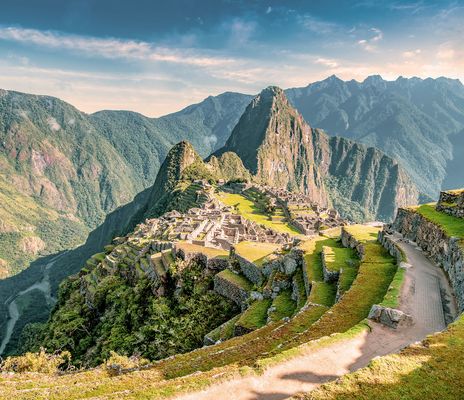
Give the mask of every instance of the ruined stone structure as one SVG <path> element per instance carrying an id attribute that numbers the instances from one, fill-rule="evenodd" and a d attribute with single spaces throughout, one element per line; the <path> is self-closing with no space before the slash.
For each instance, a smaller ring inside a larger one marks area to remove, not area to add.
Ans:
<path id="1" fill-rule="evenodd" d="M 341 218 L 337 210 L 322 207 L 312 201 L 310 196 L 300 193 L 290 192 L 284 189 L 265 187 L 261 190 L 275 198 L 277 202 L 284 208 L 289 219 L 294 226 L 304 234 L 309 236 L 313 235 L 317 235 L 319 231 L 330 228 L 346 225 L 349 222 Z"/>
<path id="2" fill-rule="evenodd" d="M 464 218 L 464 190 L 454 190 L 450 191 L 442 191 L 438 202 L 436 206 L 437 211 L 443 212 L 450 215 L 460 218 Z"/>

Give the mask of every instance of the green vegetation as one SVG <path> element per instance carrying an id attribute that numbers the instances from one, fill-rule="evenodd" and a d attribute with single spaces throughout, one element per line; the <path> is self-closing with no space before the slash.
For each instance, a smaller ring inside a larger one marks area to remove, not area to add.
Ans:
<path id="1" fill-rule="evenodd" d="M 329 271 L 336 272 L 340 272 L 344 268 L 351 262 L 353 262 L 356 258 L 355 252 L 353 249 L 340 247 L 335 247 L 323 246 L 322 251 L 326 263 L 326 267 Z"/>
<path id="2" fill-rule="evenodd" d="M 31 372 L 35 372 L 49 374 L 54 374 L 70 365 L 71 357 L 70 352 L 60 352 L 56 354 L 47 354 L 43 348 L 37 353 L 27 353 L 21 356 L 9 357 L 0 364 L 0 371 L 5 372 L 13 372 L 18 373 Z"/>
<path id="3" fill-rule="evenodd" d="M 232 338 L 234 335 L 234 327 L 236 323 L 241 316 L 241 314 L 239 314 L 234 317 L 228 321 L 216 328 L 207 335 L 210 339 L 216 342 L 219 340 L 223 341 Z"/>
<path id="4" fill-rule="evenodd" d="M 92 366 L 100 364 L 114 351 L 122 355 L 138 354 L 153 360 L 188 351 L 202 345 L 204 335 L 238 312 L 233 303 L 212 291 L 212 277 L 206 273 L 203 267 L 193 262 L 181 270 L 174 263 L 169 273 L 171 284 L 164 297 L 153 297 L 150 280 L 141 277 L 134 282 L 122 269 L 121 274 L 104 276 L 94 287 L 91 278 L 84 291 L 80 290 L 81 281 L 76 276 L 69 279 L 60 287 L 59 308 L 55 309 L 44 333 L 43 345 L 50 351 L 57 349 L 64 349 L 71 352 L 74 364 Z M 83 275 L 89 277 L 91 272 Z M 177 283 L 181 285 L 176 289 Z"/>
<path id="5" fill-rule="evenodd" d="M 385 295 L 384 299 L 380 305 L 391 308 L 396 308 L 398 307 L 401 294 L 401 288 L 404 282 L 405 273 L 406 273 L 405 269 L 398 267 L 396 272 L 386 294 Z"/>
<path id="6" fill-rule="evenodd" d="M 177 242 L 176 247 L 185 251 L 185 253 L 200 253 L 204 254 L 208 257 L 227 257 L 229 254 L 229 252 L 224 250 L 193 244 L 185 242 Z"/>
<path id="7" fill-rule="evenodd" d="M 279 293 L 272 302 L 272 307 L 276 309 L 269 314 L 271 321 L 278 321 L 285 317 L 290 317 L 294 314 L 296 307 L 295 301 L 291 299 L 292 294 L 291 290 L 287 289 Z"/>
<path id="8" fill-rule="evenodd" d="M 220 192 L 218 195 L 219 200 L 229 206 L 233 206 L 239 214 L 243 215 L 245 218 L 273 229 L 276 231 L 293 235 L 297 235 L 300 233 L 295 228 L 281 220 L 270 220 L 270 214 L 265 211 L 256 204 L 256 203 L 245 196 L 240 194 L 233 194 L 224 192 Z"/>
<path id="9" fill-rule="evenodd" d="M 328 283 L 321 281 L 313 281 L 311 285 L 311 291 L 309 296 L 308 301 L 313 304 L 323 305 L 329 307 L 333 305 L 335 301 L 336 291 L 336 285 L 332 283 Z"/>
<path id="10" fill-rule="evenodd" d="M 277 244 L 270 243 L 252 242 L 243 241 L 235 245 L 235 252 L 242 257 L 260 267 L 268 258 L 271 254 L 278 250 L 281 246 Z"/>
<path id="11" fill-rule="evenodd" d="M 435 208 L 435 204 L 425 204 L 411 209 L 418 213 L 430 221 L 437 225 L 443 229 L 447 236 L 451 237 L 453 236 L 464 240 L 464 225 L 461 218 L 455 217 L 442 212 L 437 211 Z"/>
<path id="12" fill-rule="evenodd" d="M 464 398 L 464 386 L 460 384 L 464 379 L 464 358 L 455 355 L 464 353 L 464 318 L 462 315 L 456 322 L 450 325 L 446 331 L 430 336 L 420 344 L 413 344 L 399 353 L 375 359 L 366 367 L 354 373 L 346 375 L 336 382 L 324 384 L 321 388 L 298 398 L 302 399 L 321 400 L 341 399 L 382 400 L 398 399 L 405 400 L 417 400 L 430 399 L 451 400 Z"/>
<path id="13" fill-rule="evenodd" d="M 233 283 L 238 286 L 248 291 L 252 289 L 253 285 L 245 276 L 233 272 L 229 269 L 225 269 L 217 274 L 217 276 L 228 281 Z"/>
<path id="14" fill-rule="evenodd" d="M 267 320 L 267 311 L 273 301 L 270 299 L 264 299 L 253 302 L 241 316 L 236 323 L 236 326 L 239 326 L 249 330 L 254 330 L 259 328 L 265 325 Z"/>

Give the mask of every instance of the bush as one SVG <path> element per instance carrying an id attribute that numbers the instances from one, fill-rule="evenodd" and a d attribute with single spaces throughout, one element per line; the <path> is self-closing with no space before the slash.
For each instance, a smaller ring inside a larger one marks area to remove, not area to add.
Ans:
<path id="1" fill-rule="evenodd" d="M 107 372 L 109 376 L 115 376 L 121 374 L 125 370 L 136 369 L 148 364 L 150 362 L 146 359 L 136 355 L 129 357 L 120 355 L 113 351 L 111 351 L 110 356 L 105 363 L 105 367 Z"/>
<path id="2" fill-rule="evenodd" d="M 67 369 L 69 367 L 71 359 L 71 354 L 67 351 L 48 355 L 42 347 L 39 353 L 30 353 L 30 352 L 20 356 L 14 356 L 6 358 L 0 365 L 0 371 L 5 372 L 35 372 L 49 374 L 54 374 L 61 370 Z"/>

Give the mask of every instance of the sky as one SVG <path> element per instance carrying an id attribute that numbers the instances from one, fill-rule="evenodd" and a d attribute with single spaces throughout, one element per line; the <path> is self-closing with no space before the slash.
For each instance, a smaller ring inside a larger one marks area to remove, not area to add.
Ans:
<path id="1" fill-rule="evenodd" d="M 269 1 L 253 0 L 126 0 L 2 0 L 0 10 L 0 88 L 56 96 L 89 113 L 104 109 L 123 109 L 136 111 L 148 116 L 161 116 L 225 91 L 232 91 L 253 94 L 272 84 L 285 88 L 305 86 L 334 74 L 343 79 L 364 80 L 368 75 L 379 74 L 385 79 L 393 80 L 400 76 L 436 77 L 443 76 L 464 80 L 464 1 L 444 1 L 305 0 Z"/>

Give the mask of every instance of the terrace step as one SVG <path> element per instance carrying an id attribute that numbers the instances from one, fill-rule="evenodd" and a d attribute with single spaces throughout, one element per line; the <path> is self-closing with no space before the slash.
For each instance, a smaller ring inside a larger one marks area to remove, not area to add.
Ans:
<path id="1" fill-rule="evenodd" d="M 253 331 L 260 328 L 265 325 L 266 325 L 268 316 L 268 310 L 272 303 L 272 299 L 264 299 L 262 300 L 258 300 L 254 302 L 243 312 L 241 316 L 235 324 L 234 329 L 234 336 L 240 336 Z"/>

